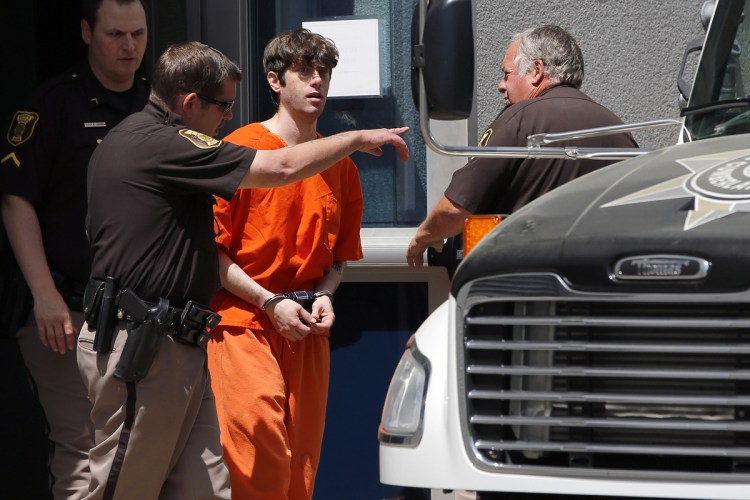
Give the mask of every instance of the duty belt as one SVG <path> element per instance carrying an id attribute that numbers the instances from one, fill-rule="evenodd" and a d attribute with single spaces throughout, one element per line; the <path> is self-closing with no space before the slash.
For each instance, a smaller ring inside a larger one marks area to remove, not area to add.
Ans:
<path id="1" fill-rule="evenodd" d="M 104 332 L 99 332 L 100 329 L 111 329 L 112 323 L 118 320 L 126 320 L 140 323 L 146 319 L 149 311 L 158 305 L 140 299 L 132 290 L 127 289 L 119 290 L 115 280 L 111 279 L 104 281 L 92 278 L 88 282 L 84 295 L 83 310 L 89 326 L 105 337 L 109 336 Z M 201 347 L 205 346 L 210 338 L 210 331 L 220 324 L 221 317 L 209 308 L 194 301 L 188 301 L 184 308 L 167 307 L 166 313 L 159 317 L 159 327 L 180 342 Z M 108 352 L 111 348 L 111 339 L 107 339 L 97 351 Z M 169 301 L 161 298 L 160 303 Z"/>
<path id="2" fill-rule="evenodd" d="M 160 325 L 177 340 L 184 343 L 204 347 L 211 337 L 210 331 L 220 324 L 221 317 L 209 308 L 191 300 L 182 308 L 168 307 L 165 316 Z M 118 294 L 117 303 L 119 311 L 123 311 L 129 320 L 140 322 L 145 320 L 149 309 L 157 305 L 142 301 L 132 291 L 125 289 Z"/>

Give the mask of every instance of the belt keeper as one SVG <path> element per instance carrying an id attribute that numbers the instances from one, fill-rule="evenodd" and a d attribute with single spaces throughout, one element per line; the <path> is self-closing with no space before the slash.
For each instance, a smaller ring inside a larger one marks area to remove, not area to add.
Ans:
<path id="1" fill-rule="evenodd" d="M 280 300 L 287 298 L 286 294 L 280 293 L 281 294 L 276 294 L 268 298 L 261 306 L 261 311 L 266 312 L 267 307 L 271 305 L 273 303 Z"/>

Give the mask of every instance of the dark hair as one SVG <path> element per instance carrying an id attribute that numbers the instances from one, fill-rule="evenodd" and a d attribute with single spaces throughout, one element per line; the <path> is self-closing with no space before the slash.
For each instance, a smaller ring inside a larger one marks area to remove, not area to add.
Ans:
<path id="1" fill-rule="evenodd" d="M 99 9 L 104 0 L 82 0 L 81 13 L 81 18 L 87 22 L 92 31 L 93 31 L 98 20 L 98 15 Z M 114 0 L 121 5 L 125 5 L 139 1 L 148 16 L 148 12 L 145 0 Z"/>
<path id="2" fill-rule="evenodd" d="M 154 67 L 151 79 L 151 100 L 157 104 L 168 109 L 173 109 L 180 94 L 186 92 L 195 92 L 211 97 L 219 95 L 225 82 L 230 81 L 239 82 L 242 78 L 242 72 L 238 65 L 232 61 L 219 51 L 199 42 L 192 41 L 171 45 L 161 54 Z"/>
<path id="3" fill-rule="evenodd" d="M 329 76 L 338 62 L 339 53 L 333 41 L 302 27 L 294 30 L 285 32 L 277 36 L 268 43 L 264 51 L 263 62 L 265 75 L 272 71 L 277 74 L 282 85 L 285 84 L 284 75 L 287 69 L 293 64 L 311 65 L 318 69 L 324 69 L 328 71 Z M 275 105 L 279 105 L 278 95 L 271 89 L 271 96 Z"/>
<path id="4" fill-rule="evenodd" d="M 534 59 L 544 61 L 545 72 L 553 83 L 565 83 L 580 89 L 584 75 L 584 62 L 581 50 L 573 36 L 561 27 L 554 25 L 545 25 L 540 27 L 527 30 L 515 36 L 514 39 L 520 42 L 515 62 L 521 75 L 525 74 L 532 68 Z"/>

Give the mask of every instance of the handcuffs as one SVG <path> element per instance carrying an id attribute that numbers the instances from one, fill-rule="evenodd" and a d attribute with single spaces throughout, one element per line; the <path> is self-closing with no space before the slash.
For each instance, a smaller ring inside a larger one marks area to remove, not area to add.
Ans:
<path id="1" fill-rule="evenodd" d="M 328 296 L 332 302 L 333 300 L 333 293 L 327 290 L 322 290 L 318 291 L 295 291 L 275 294 L 268 298 L 261 306 L 261 310 L 265 313 L 269 306 L 275 302 L 285 299 L 293 300 L 307 309 L 318 298 L 322 296 Z"/>

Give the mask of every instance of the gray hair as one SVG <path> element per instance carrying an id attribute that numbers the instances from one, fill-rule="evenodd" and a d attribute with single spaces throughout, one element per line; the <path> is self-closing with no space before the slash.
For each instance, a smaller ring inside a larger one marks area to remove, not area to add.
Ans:
<path id="1" fill-rule="evenodd" d="M 514 61 L 519 75 L 525 75 L 532 69 L 534 60 L 543 60 L 545 73 L 552 83 L 565 83 L 580 89 L 584 74 L 584 63 L 582 53 L 575 39 L 563 28 L 553 25 L 547 25 L 526 30 L 513 37 L 513 42 L 519 42 L 518 53 Z"/>

